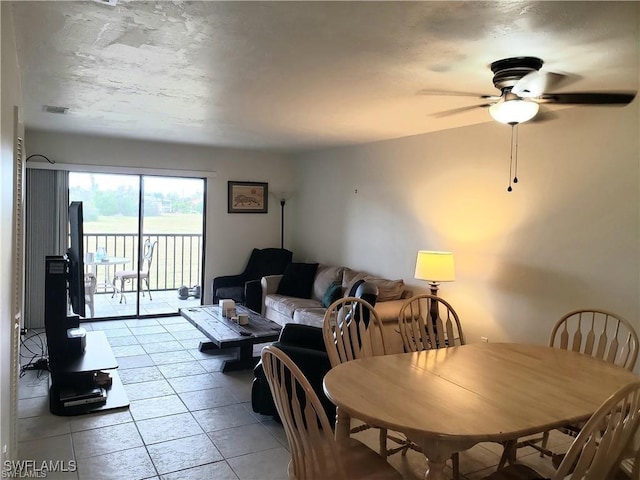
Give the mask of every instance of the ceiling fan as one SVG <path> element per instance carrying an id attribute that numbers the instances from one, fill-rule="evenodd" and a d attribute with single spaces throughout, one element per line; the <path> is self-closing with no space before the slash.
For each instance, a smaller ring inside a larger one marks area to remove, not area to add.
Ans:
<path id="1" fill-rule="evenodd" d="M 540 71 L 544 62 L 539 57 L 523 57 L 505 58 L 491 63 L 490 67 L 493 73 L 493 84 L 502 93 L 498 95 L 477 95 L 458 92 L 422 91 L 423 94 L 476 96 L 490 102 L 482 104 L 464 107 L 435 114 L 439 116 L 449 115 L 476 108 L 488 108 L 490 114 L 496 121 L 511 125 L 516 125 L 533 119 L 538 113 L 540 104 L 608 105 L 625 105 L 631 102 L 636 97 L 636 92 L 594 92 L 548 93 L 548 89 L 556 87 L 570 78 L 567 74 Z"/>
<path id="2" fill-rule="evenodd" d="M 477 108 L 488 108 L 490 114 L 494 120 L 512 126 L 509 180 L 508 192 L 512 192 L 512 183 L 518 183 L 517 170 L 517 162 L 518 140 L 516 127 L 520 124 L 536 118 L 540 120 L 542 116 L 537 117 L 540 104 L 608 105 L 625 105 L 633 101 L 637 92 L 588 92 L 566 93 L 548 93 L 548 91 L 571 78 L 565 74 L 540 71 L 544 61 L 536 57 L 512 57 L 493 62 L 490 66 L 493 73 L 493 84 L 502 93 L 498 95 L 479 95 L 459 92 L 423 91 L 419 93 L 435 95 L 456 95 L 475 96 L 488 101 L 487 103 L 459 108 L 439 113 L 435 116 L 450 115 Z"/>

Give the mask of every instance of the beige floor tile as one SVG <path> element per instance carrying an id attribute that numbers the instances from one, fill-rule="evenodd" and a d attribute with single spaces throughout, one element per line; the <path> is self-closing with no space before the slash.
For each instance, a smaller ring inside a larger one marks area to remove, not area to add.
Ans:
<path id="1" fill-rule="evenodd" d="M 112 480 L 117 479 L 138 480 L 156 477 L 156 470 L 144 446 L 121 451 L 80 459 L 78 462 L 78 475 L 80 480 Z"/>
<path id="2" fill-rule="evenodd" d="M 191 436 L 204 433 L 198 422 L 194 419 L 191 413 L 181 413 L 183 414 L 170 415 L 136 422 L 136 425 L 145 444 L 148 445 Z"/>
<path id="3" fill-rule="evenodd" d="M 265 427 L 258 423 L 220 430 L 207 433 L 218 449 L 226 459 L 270 449 L 281 446 L 281 444 Z"/>
<path id="4" fill-rule="evenodd" d="M 147 450 L 159 474 L 164 474 L 186 469 L 222 460 L 222 456 L 207 435 L 203 434 L 147 446 Z"/>
<path id="5" fill-rule="evenodd" d="M 279 447 L 272 449 L 232 458 L 227 461 L 240 480 L 288 480 L 287 469 L 291 457 L 288 451 L 283 447 Z"/>

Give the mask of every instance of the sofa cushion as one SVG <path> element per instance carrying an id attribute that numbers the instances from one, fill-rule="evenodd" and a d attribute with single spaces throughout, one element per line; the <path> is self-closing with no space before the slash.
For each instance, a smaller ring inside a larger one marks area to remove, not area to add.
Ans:
<path id="1" fill-rule="evenodd" d="M 342 287 L 341 282 L 337 281 L 331 283 L 323 296 L 321 301 L 322 307 L 328 308 L 332 303 L 336 301 L 342 297 Z"/>
<path id="2" fill-rule="evenodd" d="M 388 280 L 383 278 L 375 277 L 366 273 L 348 269 L 344 270 L 342 285 L 347 293 L 358 280 L 363 280 L 375 284 L 379 290 L 377 301 L 382 302 L 402 299 L 401 298 L 405 289 L 404 281 L 402 279 L 396 280 Z"/>
<path id="3" fill-rule="evenodd" d="M 318 263 L 290 263 L 285 269 L 283 276 L 278 286 L 277 294 L 300 298 L 311 299 L 312 289 L 318 266 Z"/>
<path id="4" fill-rule="evenodd" d="M 265 307 L 291 319 L 292 319 L 295 311 L 299 308 L 321 308 L 320 302 L 316 300 L 310 299 L 299 298 L 277 294 L 270 294 L 265 297 Z"/>
<path id="5" fill-rule="evenodd" d="M 308 325 L 321 328 L 323 324 L 326 309 L 321 307 L 317 307 L 315 308 L 301 308 L 296 310 L 293 316 L 293 322 L 299 324 Z"/>
<path id="6" fill-rule="evenodd" d="M 311 298 L 321 301 L 329 286 L 333 283 L 342 281 L 344 267 L 329 266 L 320 264 L 318 267 L 314 281 L 312 294 Z"/>

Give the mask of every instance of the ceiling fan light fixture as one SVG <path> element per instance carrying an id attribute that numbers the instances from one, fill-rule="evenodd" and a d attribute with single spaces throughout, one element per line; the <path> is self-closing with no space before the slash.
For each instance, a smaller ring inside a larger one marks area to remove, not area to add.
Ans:
<path id="1" fill-rule="evenodd" d="M 538 113 L 539 107 L 538 103 L 527 100 L 516 99 L 512 100 L 502 101 L 496 103 L 489 107 L 489 112 L 493 119 L 501 123 L 513 125 L 525 122 L 532 119 Z"/>

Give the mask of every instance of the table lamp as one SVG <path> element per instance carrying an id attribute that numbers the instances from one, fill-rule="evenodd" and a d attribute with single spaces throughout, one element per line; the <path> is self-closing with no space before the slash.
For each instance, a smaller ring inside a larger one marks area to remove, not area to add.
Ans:
<path id="1" fill-rule="evenodd" d="M 436 251 L 419 251 L 417 255 L 416 265 L 414 277 L 420 280 L 428 280 L 432 295 L 437 295 L 439 283 L 444 282 L 455 281 L 455 275 L 454 258 L 452 252 Z"/>

